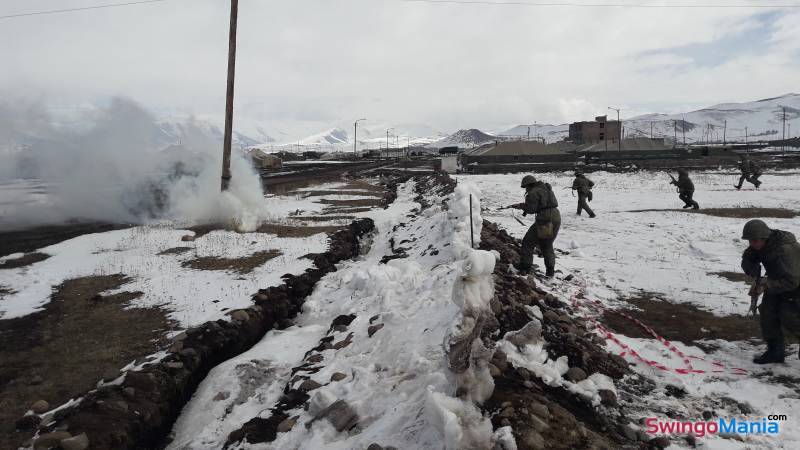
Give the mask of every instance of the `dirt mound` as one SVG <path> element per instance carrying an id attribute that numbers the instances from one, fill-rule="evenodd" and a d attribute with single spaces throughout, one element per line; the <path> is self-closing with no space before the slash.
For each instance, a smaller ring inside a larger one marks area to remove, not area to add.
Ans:
<path id="1" fill-rule="evenodd" d="M 131 225 L 98 223 L 81 223 L 75 224 L 44 226 L 22 230 L 6 231 L 0 232 L 0 257 L 21 252 L 30 252 L 74 238 L 85 234 L 105 232 L 129 227 Z"/>
<path id="2" fill-rule="evenodd" d="M 309 255 L 316 265 L 300 275 L 284 275 L 284 284 L 259 291 L 254 297 L 254 307 L 229 312 L 231 320 L 216 320 L 191 329 L 175 337 L 166 355 L 157 361 L 142 361 L 137 370 L 127 371 L 118 383 L 104 385 L 83 395 L 77 403 L 44 417 L 33 426 L 41 428 L 40 433 L 64 430 L 74 436 L 86 433 L 92 449 L 133 449 L 158 447 L 169 432 L 180 411 L 209 371 L 218 364 L 247 350 L 260 340 L 268 330 L 290 326 L 290 319 L 296 315 L 317 281 L 327 273 L 336 270 L 335 264 L 359 254 L 359 238 L 374 228 L 373 221 L 363 218 L 331 236 L 329 249 L 325 253 Z"/>
<path id="3" fill-rule="evenodd" d="M 641 443 L 626 427 L 629 422 L 618 405 L 616 393 L 600 390 L 602 405 L 595 407 L 584 398 L 561 387 L 550 386 L 526 369 L 513 366 L 501 351 L 495 351 L 490 369 L 495 382 L 494 393 L 482 407 L 486 413 L 491 414 L 494 427 L 510 426 L 519 449 L 559 448 L 606 448 L 637 447 Z M 571 369 L 567 376 L 582 379 L 594 373 L 601 373 L 619 381 L 628 372 L 627 364 L 623 359 L 608 353 L 600 347 L 602 340 L 587 329 L 586 323 L 574 316 L 569 306 L 537 287 L 532 277 L 523 277 L 511 274 L 509 266 L 518 260 L 519 243 L 494 223 L 484 221 L 481 238 L 481 249 L 498 251 L 500 255 L 495 268 L 495 296 L 491 306 L 498 324 L 484 328 L 481 339 L 489 343 L 503 337 L 506 333 L 521 330 L 532 320 L 530 307 L 535 306 L 541 310 L 542 335 L 546 341 L 546 351 L 552 360 L 566 355 Z"/>

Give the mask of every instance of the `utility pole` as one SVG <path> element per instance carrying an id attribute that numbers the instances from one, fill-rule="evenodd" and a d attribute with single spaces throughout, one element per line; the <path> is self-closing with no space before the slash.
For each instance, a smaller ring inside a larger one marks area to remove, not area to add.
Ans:
<path id="1" fill-rule="evenodd" d="M 723 129 L 723 147 L 727 146 L 726 145 L 726 134 L 727 122 L 725 119 Z"/>
<path id="2" fill-rule="evenodd" d="M 745 126 L 745 145 L 749 144 L 748 143 L 748 128 L 749 127 Z"/>
<path id="3" fill-rule="evenodd" d="M 686 147 L 686 141 L 685 132 L 686 130 L 685 119 L 682 119 L 682 127 L 683 141 L 683 145 L 685 149 Z"/>
<path id="4" fill-rule="evenodd" d="M 614 110 L 617 112 L 618 139 L 618 151 L 621 151 L 622 135 L 622 125 L 620 119 L 620 109 L 618 108 L 608 107 L 608 109 Z"/>
<path id="5" fill-rule="evenodd" d="M 674 128 L 674 146 L 677 147 L 677 120 L 673 120 Z"/>
<path id="6" fill-rule="evenodd" d="M 387 129 L 386 134 L 386 140 L 387 148 L 386 152 L 387 158 L 389 155 L 389 132 L 394 130 L 394 128 L 389 128 L 391 129 Z"/>
<path id="7" fill-rule="evenodd" d="M 650 129 L 651 127 L 650 134 L 650 138 L 652 141 L 653 137 L 653 123 L 651 120 L 650 125 Z"/>
<path id="8" fill-rule="evenodd" d="M 786 108 L 782 106 L 783 114 L 782 120 L 783 124 L 783 128 L 782 133 L 783 131 L 782 140 L 782 151 L 785 151 L 786 135 Z"/>
<path id="9" fill-rule="evenodd" d="M 527 140 L 530 141 L 530 126 L 528 126 L 527 129 Z"/>
<path id="10" fill-rule="evenodd" d="M 367 119 L 363 118 L 359 119 L 354 122 L 354 131 L 353 154 L 354 158 L 356 157 L 357 153 L 357 130 L 358 122 L 360 121 L 364 121 Z"/>
<path id="11" fill-rule="evenodd" d="M 225 191 L 228 189 L 232 175 L 230 169 L 232 131 L 233 111 L 235 68 L 236 42 L 238 11 L 238 0 L 231 0 L 230 26 L 229 33 L 229 46 L 228 59 L 227 82 L 226 104 L 224 133 L 221 190 Z"/>

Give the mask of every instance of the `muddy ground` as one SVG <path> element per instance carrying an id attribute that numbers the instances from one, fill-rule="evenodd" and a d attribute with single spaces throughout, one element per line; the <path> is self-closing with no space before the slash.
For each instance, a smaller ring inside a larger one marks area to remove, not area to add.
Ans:
<path id="1" fill-rule="evenodd" d="M 800 216 L 800 211 L 792 210 L 781 208 L 701 208 L 697 210 L 691 209 L 646 209 L 623 211 L 619 212 L 658 212 L 669 211 L 682 212 L 692 214 L 702 214 L 716 217 L 749 219 L 760 218 L 792 218 Z"/>
<path id="2" fill-rule="evenodd" d="M 131 225 L 99 223 L 84 223 L 80 224 L 68 224 L 37 227 L 21 230 L 4 231 L 0 232 L 0 257 L 16 253 L 28 253 L 47 246 L 52 245 L 86 234 L 103 232 L 130 227 Z"/>
<path id="3" fill-rule="evenodd" d="M 119 287 L 129 281 L 122 275 L 111 275 L 79 278 L 67 281 L 55 289 L 50 303 L 40 312 L 16 319 L 0 320 L 0 397 L 0 448 L 17 448 L 32 434 L 15 432 L 15 423 L 35 401 L 44 400 L 54 407 L 65 402 L 77 393 L 92 388 L 98 380 L 115 376 L 118 370 L 138 357 L 155 352 L 161 347 L 164 336 L 172 327 L 164 312 L 157 308 L 129 308 L 129 302 L 142 294 L 135 292 L 128 292 L 107 296 L 98 296 L 101 292 Z"/>

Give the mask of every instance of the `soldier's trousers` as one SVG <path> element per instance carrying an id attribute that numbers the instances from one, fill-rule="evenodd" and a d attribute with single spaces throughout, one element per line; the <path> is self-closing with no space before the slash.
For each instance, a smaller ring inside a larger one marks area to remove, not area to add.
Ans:
<path id="1" fill-rule="evenodd" d="M 762 335 L 765 341 L 774 343 L 782 347 L 784 338 L 783 328 L 800 338 L 800 299 L 800 295 L 791 296 L 783 295 L 771 295 L 765 292 L 762 302 L 759 306 L 760 320 Z"/>
<path id="2" fill-rule="evenodd" d="M 588 205 L 587 199 L 589 194 L 585 194 L 578 192 L 578 201 L 577 214 L 581 216 L 582 210 L 585 210 L 591 217 L 596 216 L 592 210 Z"/>
<path id="3" fill-rule="evenodd" d="M 520 257 L 520 263 L 521 267 L 526 268 L 532 267 L 534 250 L 537 245 L 540 249 L 545 262 L 545 266 L 548 271 L 553 271 L 555 268 L 555 262 L 556 258 L 553 244 L 560 228 L 560 214 L 551 221 L 553 229 L 553 237 L 546 239 L 539 238 L 537 235 L 537 225 L 542 225 L 544 222 L 537 222 L 529 228 L 522 241 L 522 247 Z"/>
<path id="4" fill-rule="evenodd" d="M 695 201 L 693 199 L 693 195 L 694 191 L 681 191 L 679 194 L 679 198 L 684 202 L 686 206 L 691 206 L 695 208 L 695 209 L 699 208 L 699 204 Z"/>
<path id="5" fill-rule="evenodd" d="M 762 175 L 758 174 L 742 174 L 740 177 L 737 187 L 741 188 L 745 180 L 754 185 L 757 187 L 760 186 L 761 182 L 757 179 Z"/>

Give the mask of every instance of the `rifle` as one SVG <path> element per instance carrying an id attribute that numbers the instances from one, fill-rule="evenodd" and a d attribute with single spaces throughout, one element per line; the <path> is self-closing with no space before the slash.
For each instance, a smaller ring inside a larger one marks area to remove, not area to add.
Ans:
<path id="1" fill-rule="evenodd" d="M 670 184 L 672 184 L 676 186 L 676 190 L 678 190 L 679 192 L 678 182 L 671 173 L 667 172 L 666 172 L 672 180 Z"/>
<path id="2" fill-rule="evenodd" d="M 512 216 L 520 225 L 525 226 L 526 226 L 525 223 L 520 220 L 517 216 L 512 214 Z"/>
<path id="3" fill-rule="evenodd" d="M 757 309 L 758 301 L 760 294 L 758 290 L 761 280 L 761 275 L 759 275 L 754 281 L 749 292 L 749 295 L 751 299 L 750 307 L 747 314 L 752 313 L 752 318 L 753 316 L 754 320 L 757 313 Z"/>

